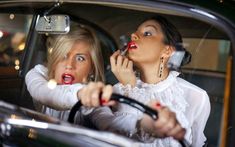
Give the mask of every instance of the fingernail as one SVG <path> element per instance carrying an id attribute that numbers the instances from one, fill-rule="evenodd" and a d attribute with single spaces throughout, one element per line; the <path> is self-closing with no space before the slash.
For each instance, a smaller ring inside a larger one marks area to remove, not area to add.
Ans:
<path id="1" fill-rule="evenodd" d="M 161 108 L 161 104 L 158 102 L 154 105 L 158 108 Z"/>
<path id="2" fill-rule="evenodd" d="M 103 105 L 107 103 L 108 101 L 104 98 L 103 97 L 100 101 L 101 105 Z"/>

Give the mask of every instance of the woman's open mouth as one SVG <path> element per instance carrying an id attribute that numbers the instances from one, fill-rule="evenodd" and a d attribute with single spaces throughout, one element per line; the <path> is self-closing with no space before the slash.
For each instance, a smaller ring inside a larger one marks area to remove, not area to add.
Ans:
<path id="1" fill-rule="evenodd" d="M 62 76 L 62 83 L 68 85 L 74 84 L 73 83 L 74 79 L 75 79 L 73 75 L 66 73 L 65 72 Z"/>
<path id="2" fill-rule="evenodd" d="M 132 41 L 128 43 L 128 50 L 132 50 L 137 49 L 137 46 L 135 42 Z"/>

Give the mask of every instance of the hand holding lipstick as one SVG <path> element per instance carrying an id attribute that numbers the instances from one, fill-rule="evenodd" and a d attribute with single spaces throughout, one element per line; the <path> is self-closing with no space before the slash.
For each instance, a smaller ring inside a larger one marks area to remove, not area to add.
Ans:
<path id="1" fill-rule="evenodd" d="M 122 55 L 121 54 L 119 49 L 118 51 L 114 52 L 112 56 L 110 57 L 111 69 L 114 74 L 118 80 L 118 81 L 124 85 L 130 84 L 133 88 L 136 84 L 136 77 L 133 68 L 133 62 L 126 57 Z"/>

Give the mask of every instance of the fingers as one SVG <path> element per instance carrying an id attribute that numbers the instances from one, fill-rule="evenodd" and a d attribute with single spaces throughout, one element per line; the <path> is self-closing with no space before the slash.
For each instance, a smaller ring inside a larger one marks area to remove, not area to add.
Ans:
<path id="1" fill-rule="evenodd" d="M 117 57 L 120 53 L 119 49 L 118 51 L 114 52 L 110 58 L 110 63 L 112 68 L 116 66 L 116 61 Z"/>
<path id="2" fill-rule="evenodd" d="M 104 87 L 103 83 L 99 82 L 97 83 L 93 83 L 91 88 L 90 89 L 91 93 L 90 91 L 91 95 L 89 100 L 89 98 L 86 99 L 89 103 L 91 106 L 99 106 L 100 102 L 100 98 L 99 100 L 101 90 L 102 90 L 103 85 Z"/>
<path id="3" fill-rule="evenodd" d="M 102 91 L 102 96 L 101 102 L 104 103 L 108 103 L 105 105 L 111 105 L 112 103 L 109 104 L 108 102 L 111 96 L 112 92 L 112 86 L 110 85 L 105 85 L 101 82 L 96 82 L 98 83 L 90 82 L 86 87 L 82 88 L 78 94 L 79 98 L 80 98 L 81 102 L 84 106 L 92 107 L 96 107 L 100 106 L 100 94 Z"/>
<path id="4" fill-rule="evenodd" d="M 110 58 L 110 62 L 112 69 L 119 68 L 127 68 L 130 61 L 127 57 L 120 55 L 120 50 L 119 50 L 115 52 L 114 52 L 112 56 Z M 134 65 L 133 64 L 132 61 L 130 64 Z"/>
<path id="5" fill-rule="evenodd" d="M 158 117 L 157 121 L 154 122 L 154 126 L 158 132 L 159 133 L 157 133 L 159 137 L 166 137 L 167 132 L 171 129 L 176 125 L 174 121 L 175 118 L 172 119 L 171 117 L 172 117 L 170 113 L 167 111 L 169 111 L 167 107 L 160 107 L 162 108 L 158 108 Z"/>
<path id="6" fill-rule="evenodd" d="M 178 140 L 182 140 L 184 137 L 186 133 L 186 130 L 183 128 L 178 124 L 166 134 L 168 135 L 166 136 L 171 136 Z"/>
<path id="7" fill-rule="evenodd" d="M 103 88 L 102 92 L 103 91 L 101 98 L 102 105 L 109 105 L 109 103 L 108 103 L 111 96 L 113 90 L 111 85 L 108 85 L 104 87 Z"/>
<path id="8" fill-rule="evenodd" d="M 96 83 L 92 82 L 90 83 L 85 87 L 84 87 L 80 93 L 80 97 L 82 104 L 86 106 L 90 106 L 94 105 L 97 106 L 99 102 L 98 100 L 99 96 L 99 91 L 101 90 L 102 84 L 103 83 L 98 82 L 100 83 Z"/>
<path id="9" fill-rule="evenodd" d="M 177 122 L 176 118 L 175 113 L 170 113 L 166 111 L 170 111 L 169 110 L 165 110 L 168 108 L 163 108 L 161 116 L 159 116 L 159 119 L 157 125 L 156 123 L 156 127 L 157 127 L 161 128 L 159 130 L 162 132 L 166 132 L 164 133 L 166 136 L 170 136 L 168 134 L 171 130 L 175 128 L 178 122 Z"/>
<path id="10" fill-rule="evenodd" d="M 127 65 L 127 68 L 131 70 L 133 69 L 133 62 L 131 61 L 129 61 Z"/>
<path id="11" fill-rule="evenodd" d="M 175 113 L 170 111 L 168 108 L 164 107 L 163 107 L 160 113 L 161 113 L 161 116 L 159 116 L 160 120 L 159 118 L 159 126 L 161 126 L 160 132 L 163 132 L 164 134 L 164 136 L 171 136 L 175 138 L 176 139 L 183 139 L 186 132 L 184 128 L 182 128 L 182 127 L 179 123 L 176 118 L 176 114 Z"/>
<path id="12" fill-rule="evenodd" d="M 161 105 L 159 102 L 153 102 L 155 103 L 151 103 L 151 107 L 154 109 L 158 111 L 158 120 L 154 121 L 153 127 L 154 125 L 154 130 L 153 134 L 154 134 L 158 137 L 166 137 L 171 136 L 174 138 L 179 140 L 184 138 L 184 136 L 186 132 L 184 128 L 180 125 L 176 118 L 176 114 L 174 112 L 170 111 L 170 109 Z"/>
<path id="13" fill-rule="evenodd" d="M 163 108 L 167 108 L 163 106 L 162 106 L 160 102 L 158 101 L 152 100 L 154 101 L 150 101 L 150 103 L 148 105 L 152 108 L 157 111 L 159 111 Z"/>
<path id="14" fill-rule="evenodd" d="M 127 68 L 129 63 L 129 62 L 133 62 L 131 61 L 129 61 L 129 59 L 125 57 L 124 58 L 124 59 L 122 63 L 122 67 Z"/>
<path id="15" fill-rule="evenodd" d="M 119 55 L 117 57 L 117 61 L 116 66 L 119 68 L 123 67 L 123 63 L 122 65 L 123 61 L 123 58 L 124 60 L 123 56 Z"/>

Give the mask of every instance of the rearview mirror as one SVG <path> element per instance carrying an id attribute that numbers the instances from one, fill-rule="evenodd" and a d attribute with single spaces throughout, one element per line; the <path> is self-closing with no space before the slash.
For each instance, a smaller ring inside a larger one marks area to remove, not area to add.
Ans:
<path id="1" fill-rule="evenodd" d="M 70 20 L 68 15 L 50 15 L 46 16 L 43 16 L 39 18 L 36 24 L 36 30 L 37 32 L 42 34 L 46 33 L 53 34 L 65 34 L 69 32 L 70 28 Z"/>

